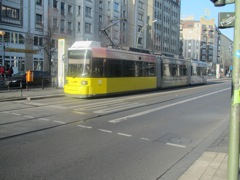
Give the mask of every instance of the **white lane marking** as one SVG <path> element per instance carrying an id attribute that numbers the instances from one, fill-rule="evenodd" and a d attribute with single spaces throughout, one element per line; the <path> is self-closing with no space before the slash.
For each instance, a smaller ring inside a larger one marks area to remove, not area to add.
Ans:
<path id="1" fill-rule="evenodd" d="M 54 120 L 53 122 L 59 123 L 62 124 L 66 124 L 66 122 Z"/>
<path id="2" fill-rule="evenodd" d="M 139 138 L 142 140 L 150 141 L 150 139 L 146 138 Z"/>
<path id="3" fill-rule="evenodd" d="M 73 113 L 82 114 L 87 114 L 83 112 L 79 112 L 75 110 L 74 109 Z"/>
<path id="4" fill-rule="evenodd" d="M 29 116 L 25 115 L 24 117 L 29 118 L 35 118 L 33 116 Z"/>
<path id="5" fill-rule="evenodd" d="M 15 113 L 11 113 L 12 115 L 21 116 L 21 114 Z"/>
<path id="6" fill-rule="evenodd" d="M 132 135 L 128 134 L 120 133 L 116 133 L 119 135 L 128 137 L 132 137 Z"/>
<path id="7" fill-rule="evenodd" d="M 103 129 L 97 129 L 100 131 L 108 133 L 112 133 L 112 131 Z"/>
<path id="8" fill-rule="evenodd" d="M 228 88 L 214 92 L 203 95 L 196 97 L 181 101 L 177 102 L 167 105 L 152 109 L 148 110 L 138 113 L 123 117 L 115 119 L 109 121 L 107 122 L 113 123 L 117 123 L 128 120 L 128 119 L 144 115 L 157 111 L 173 106 L 185 103 L 191 101 L 205 97 L 211 95 L 221 92 L 225 91 L 230 89 L 231 88 Z"/>
<path id="9" fill-rule="evenodd" d="M 80 125 L 76 125 L 83 128 L 92 129 L 92 127 L 88 126 Z"/>
<path id="10" fill-rule="evenodd" d="M 44 118 L 40 118 L 37 120 L 49 121 L 49 119 Z"/>
<path id="11" fill-rule="evenodd" d="M 3 113 L 11 113 L 8 111 L 4 111 L 6 112 L 0 112 Z"/>
<path id="12" fill-rule="evenodd" d="M 169 143 L 169 142 L 165 144 L 176 147 L 185 148 L 186 148 L 186 146 L 178 144 L 173 143 Z"/>

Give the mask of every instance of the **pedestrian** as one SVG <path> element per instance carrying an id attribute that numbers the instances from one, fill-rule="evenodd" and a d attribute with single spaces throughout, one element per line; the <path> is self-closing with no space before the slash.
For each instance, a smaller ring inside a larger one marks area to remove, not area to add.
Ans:
<path id="1" fill-rule="evenodd" d="M 3 80 L 4 78 L 5 70 L 4 66 L 1 66 L 0 69 L 0 76 Z"/>
<path id="2" fill-rule="evenodd" d="M 7 73 L 9 78 L 11 78 L 13 73 L 13 70 L 12 65 L 8 70 L 8 72 Z"/>

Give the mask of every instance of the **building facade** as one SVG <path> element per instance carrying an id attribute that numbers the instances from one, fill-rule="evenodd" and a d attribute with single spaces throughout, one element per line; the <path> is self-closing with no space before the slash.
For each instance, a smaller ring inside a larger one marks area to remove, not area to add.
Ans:
<path id="1" fill-rule="evenodd" d="M 179 41 L 180 1 L 176 0 L 149 0 L 147 1 L 141 0 L 50 0 L 0 0 L 0 33 L 1 38 L 0 57 L 0 64 L 7 67 L 14 66 L 14 74 L 20 71 L 35 70 L 43 70 L 50 71 L 55 75 L 57 70 L 58 52 L 58 39 L 66 39 L 66 48 L 70 47 L 74 41 L 83 40 L 100 41 L 103 46 L 114 46 L 114 48 L 129 46 L 147 49 L 159 53 L 167 53 L 175 55 L 179 55 Z"/>
<path id="2" fill-rule="evenodd" d="M 180 38 L 180 42 L 182 43 L 182 47 L 180 49 L 182 50 L 181 53 L 184 58 L 189 58 L 199 60 L 205 62 L 207 62 L 209 67 L 209 72 L 207 73 L 216 73 L 216 64 L 220 64 L 219 53 L 221 52 L 219 48 L 221 44 L 220 45 L 221 40 L 220 35 L 221 35 L 220 30 L 216 27 L 214 19 L 209 19 L 209 20 L 202 17 L 199 21 L 194 20 L 194 17 L 189 17 L 181 20 Z"/>
<path id="3" fill-rule="evenodd" d="M 5 33 L 2 33 L 0 64 L 5 67 L 5 71 L 11 66 L 13 67 L 14 73 L 21 71 L 36 69 L 37 70 L 44 69 L 44 50 L 38 47 L 43 44 L 43 37 L 45 25 L 47 24 L 48 5 L 48 1 L 39 0 L 35 1 L 11 0 L 2 0 L 0 3 L 1 8 L 0 21 L 0 30 Z"/>
<path id="4" fill-rule="evenodd" d="M 179 54 L 179 41 L 180 35 L 179 31 L 180 29 L 180 25 L 181 1 L 177 0 L 154 0 L 150 1 L 147 2 L 149 2 L 148 7 L 148 22 L 149 24 L 148 28 L 147 49 L 149 49 L 156 53 L 174 56 L 178 56 Z"/>
<path id="5" fill-rule="evenodd" d="M 233 51 L 233 41 L 229 39 L 229 38 L 222 34 L 220 34 L 219 52 L 218 57 L 219 55 L 219 60 L 220 68 L 222 75 L 226 75 L 227 73 L 231 73 L 232 69 L 231 66 L 232 68 Z"/>

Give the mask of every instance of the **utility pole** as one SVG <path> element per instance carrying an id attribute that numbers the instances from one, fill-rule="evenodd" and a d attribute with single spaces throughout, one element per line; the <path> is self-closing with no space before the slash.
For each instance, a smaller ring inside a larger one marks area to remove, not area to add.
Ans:
<path id="1" fill-rule="evenodd" d="M 234 3 L 235 1 L 235 13 L 219 13 L 218 27 L 221 28 L 225 28 L 234 27 L 234 36 L 233 59 L 233 63 L 232 84 L 232 88 L 231 111 L 230 123 L 229 136 L 228 159 L 228 180 L 238 180 L 239 172 L 239 135 L 240 111 L 240 81 L 239 83 L 240 77 L 240 22 L 240 0 L 211 0 L 214 4 L 216 6 L 223 6 L 227 4 Z"/>
<path id="2" fill-rule="evenodd" d="M 240 74 L 240 34 L 240 1 L 236 0 L 235 5 L 235 17 L 236 15 L 235 22 L 234 37 L 233 58 L 233 64 L 232 85 L 232 93 L 233 91 L 232 98 L 232 105 L 231 112 L 230 127 L 229 142 L 228 163 L 228 180 L 238 180 L 239 168 L 239 124 L 240 102 L 240 86 L 239 82 Z"/>

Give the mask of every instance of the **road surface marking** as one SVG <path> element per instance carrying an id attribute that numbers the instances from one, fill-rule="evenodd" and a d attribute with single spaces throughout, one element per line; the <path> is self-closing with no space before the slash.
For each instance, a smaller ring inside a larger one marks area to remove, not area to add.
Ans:
<path id="1" fill-rule="evenodd" d="M 88 126 L 80 125 L 76 125 L 83 128 L 92 129 L 92 127 Z"/>
<path id="2" fill-rule="evenodd" d="M 59 121 L 54 120 L 53 122 L 60 123 L 61 124 L 65 124 L 67 122 Z"/>
<path id="3" fill-rule="evenodd" d="M 142 140 L 150 141 L 150 139 L 146 138 L 139 138 Z"/>
<path id="4" fill-rule="evenodd" d="M 116 133 L 119 135 L 128 137 L 132 137 L 132 135 L 128 134 L 120 133 Z"/>
<path id="5" fill-rule="evenodd" d="M 176 147 L 185 148 L 186 148 L 186 146 L 178 144 L 172 143 L 165 143 L 168 145 Z"/>
<path id="6" fill-rule="evenodd" d="M 28 115 L 24 116 L 24 117 L 29 118 L 35 118 L 32 116 L 26 116 Z"/>
<path id="7" fill-rule="evenodd" d="M 170 107 L 181 104 L 191 101 L 205 97 L 211 95 L 221 92 L 225 91 L 230 89 L 231 88 L 227 88 L 225 89 L 224 89 L 210 93 L 196 97 L 192 98 L 177 102 L 167 105 L 163 106 L 148 110 L 138 113 L 123 117 L 115 119 L 109 121 L 107 122 L 113 123 L 117 123 L 128 120 L 128 119 L 144 115 L 157 111 Z"/>
<path id="8" fill-rule="evenodd" d="M 12 115 L 21 116 L 21 114 L 15 113 L 11 113 Z"/>
<path id="9" fill-rule="evenodd" d="M 103 132 L 112 133 L 112 131 L 103 129 L 98 129 L 98 130 Z"/>
<path id="10" fill-rule="evenodd" d="M 49 119 L 43 118 L 38 118 L 40 119 L 38 120 L 49 121 Z"/>

